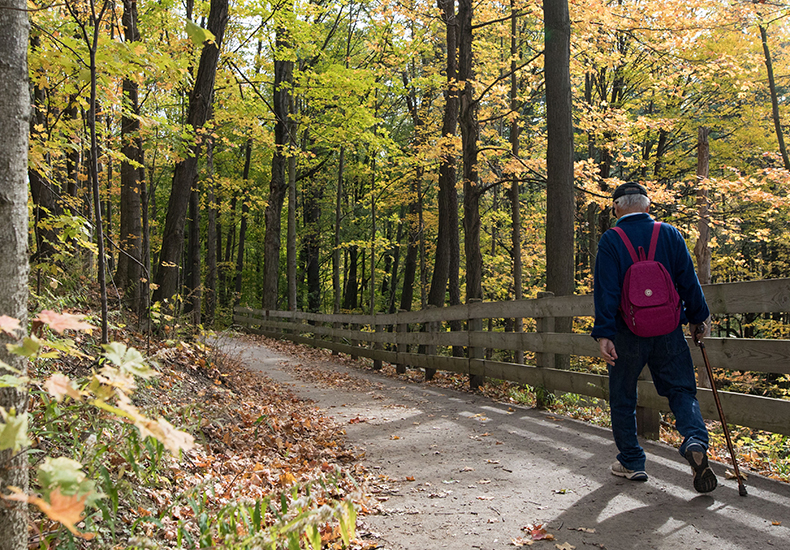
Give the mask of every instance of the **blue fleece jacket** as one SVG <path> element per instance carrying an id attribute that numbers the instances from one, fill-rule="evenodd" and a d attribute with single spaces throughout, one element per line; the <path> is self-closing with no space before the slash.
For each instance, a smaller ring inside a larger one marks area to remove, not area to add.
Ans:
<path id="1" fill-rule="evenodd" d="M 627 248 L 618 234 L 613 229 L 604 233 L 599 242 L 595 266 L 594 279 L 595 320 L 592 337 L 613 339 L 617 332 L 627 328 L 618 311 L 621 297 L 621 291 L 626 272 L 633 262 Z M 674 282 L 683 304 L 680 323 L 701 323 L 707 319 L 709 312 L 690 254 L 683 238 L 677 229 L 669 224 L 663 223 L 660 230 L 655 259 L 664 265 Z M 648 213 L 627 216 L 618 220 L 617 226 L 623 229 L 636 251 L 641 245 L 648 254 L 654 221 Z"/>

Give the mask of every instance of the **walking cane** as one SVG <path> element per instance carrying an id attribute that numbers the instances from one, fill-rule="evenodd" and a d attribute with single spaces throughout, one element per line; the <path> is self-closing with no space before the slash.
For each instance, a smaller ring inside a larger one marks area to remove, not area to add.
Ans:
<path id="1" fill-rule="evenodd" d="M 738 481 L 739 491 L 739 496 L 747 496 L 747 491 L 740 473 L 728 428 L 715 384 L 712 370 L 704 344 L 699 337 L 704 330 L 704 325 L 700 325 L 693 338 L 697 346 L 701 349 L 716 407 L 717 407 L 728 448 L 732 461 L 735 474 Z"/>

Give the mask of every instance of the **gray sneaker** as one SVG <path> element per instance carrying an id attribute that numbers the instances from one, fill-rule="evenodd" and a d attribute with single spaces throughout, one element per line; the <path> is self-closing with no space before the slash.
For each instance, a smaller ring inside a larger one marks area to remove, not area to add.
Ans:
<path id="1" fill-rule="evenodd" d="M 618 460 L 611 467 L 611 473 L 614 475 L 625 478 L 632 481 L 648 481 L 648 476 L 644 470 L 631 470 L 622 465 Z"/>
<path id="2" fill-rule="evenodd" d="M 692 468 L 694 474 L 693 485 L 696 491 L 702 493 L 712 492 L 717 486 L 717 479 L 713 471 L 709 466 L 706 451 L 700 444 L 690 444 L 685 451 L 685 457 Z"/>

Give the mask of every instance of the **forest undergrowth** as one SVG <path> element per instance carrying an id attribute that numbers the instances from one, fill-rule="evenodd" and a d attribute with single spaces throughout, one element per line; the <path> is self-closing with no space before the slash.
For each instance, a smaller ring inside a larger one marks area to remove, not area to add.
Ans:
<path id="1" fill-rule="evenodd" d="M 138 382 L 132 403 L 149 417 L 161 417 L 194 437 L 196 446 L 175 456 L 153 437 L 144 438 L 133 424 L 76 399 L 54 400 L 45 384 L 33 383 L 29 396 L 31 469 L 40 467 L 45 456 L 71 460 L 95 489 L 71 531 L 51 512 L 46 514 L 30 505 L 29 548 L 64 548 L 334 548 L 369 549 L 377 545 L 355 529 L 357 515 L 374 512 L 377 504 L 365 494 L 366 471 L 359 465 L 356 453 L 344 443 L 344 430 L 318 409 L 262 375 L 249 372 L 238 360 L 214 349 L 185 333 L 168 339 L 151 339 L 123 325 L 119 315 L 111 323 L 110 340 L 140 351 L 157 375 Z M 100 346 L 96 333 L 69 331 L 73 346 L 82 353 L 30 361 L 30 380 L 45 380 L 54 373 L 64 374 L 81 389 L 101 364 L 95 357 Z M 45 490 L 40 480 L 31 482 L 31 494 Z M 90 323 L 90 310 L 81 312 Z"/>

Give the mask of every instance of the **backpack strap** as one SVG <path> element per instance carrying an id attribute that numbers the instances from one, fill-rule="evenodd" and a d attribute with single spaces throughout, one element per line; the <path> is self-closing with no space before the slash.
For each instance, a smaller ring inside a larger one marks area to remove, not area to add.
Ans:
<path id="1" fill-rule="evenodd" d="M 654 222 L 653 228 L 650 245 L 648 251 L 648 258 L 650 261 L 654 261 L 660 229 L 661 227 L 661 222 Z"/>
<path id="2" fill-rule="evenodd" d="M 633 263 L 635 263 L 639 261 L 636 251 L 633 246 L 631 242 L 622 228 L 616 226 L 611 228 L 620 236 L 626 247 L 632 259 Z"/>

